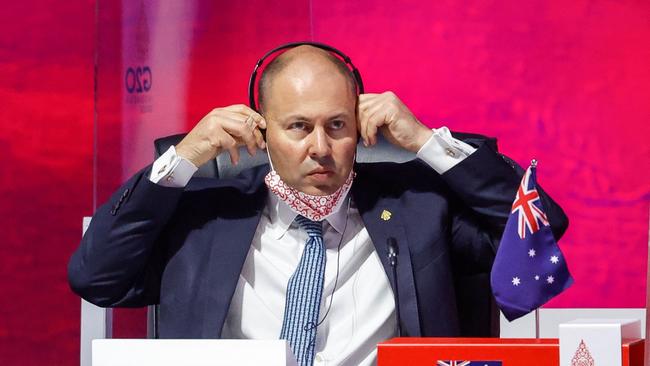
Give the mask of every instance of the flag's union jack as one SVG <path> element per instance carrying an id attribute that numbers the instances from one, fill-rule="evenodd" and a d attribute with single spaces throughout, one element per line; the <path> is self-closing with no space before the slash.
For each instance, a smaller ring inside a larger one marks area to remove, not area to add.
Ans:
<path id="1" fill-rule="evenodd" d="M 437 365 L 440 366 L 465 366 L 469 365 L 470 361 L 437 361 Z"/>
<path id="2" fill-rule="evenodd" d="M 518 190 L 513 204 L 511 213 L 518 212 L 518 234 L 521 239 L 525 239 L 527 230 L 532 234 L 540 230 L 540 225 L 549 226 L 548 220 L 546 214 L 534 203 L 539 201 L 539 195 L 535 186 L 534 168 L 529 166 L 522 180 Z"/>

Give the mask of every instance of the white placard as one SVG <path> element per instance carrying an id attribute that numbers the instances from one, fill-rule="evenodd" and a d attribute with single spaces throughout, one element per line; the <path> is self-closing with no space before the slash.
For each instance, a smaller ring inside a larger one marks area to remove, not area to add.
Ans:
<path id="1" fill-rule="evenodd" d="M 622 338 L 641 338 L 641 321 L 634 319 L 578 319 L 569 322 L 560 324 L 559 329 L 560 357 L 560 366 L 593 365 L 621 366 L 622 360 Z"/>
<path id="2" fill-rule="evenodd" d="M 256 366 L 260 365 L 275 366 L 295 366 L 296 362 L 287 342 L 283 340 L 195 340 L 185 339 L 181 340 L 171 339 L 104 339 L 92 341 L 92 362 L 93 366 L 223 366 Z"/>

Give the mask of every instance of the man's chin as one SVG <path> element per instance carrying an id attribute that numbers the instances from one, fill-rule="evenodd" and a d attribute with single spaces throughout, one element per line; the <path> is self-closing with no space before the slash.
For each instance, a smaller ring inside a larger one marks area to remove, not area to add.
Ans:
<path id="1" fill-rule="evenodd" d="M 307 176 L 303 182 L 302 188 L 298 190 L 311 195 L 320 196 L 330 195 L 334 193 L 343 185 L 336 182 L 338 181 L 337 177 L 330 173 L 328 174 L 311 174 Z"/>
<path id="2" fill-rule="evenodd" d="M 330 195 L 336 192 L 343 184 L 338 184 L 332 180 L 326 182 L 305 182 L 298 190 L 302 192 L 310 195 L 319 196 L 323 196 Z"/>
<path id="3" fill-rule="evenodd" d="M 339 187 L 331 186 L 307 186 L 309 187 L 304 187 L 304 189 L 300 189 L 302 192 L 310 195 L 317 196 L 326 196 L 335 193 L 338 188 Z"/>

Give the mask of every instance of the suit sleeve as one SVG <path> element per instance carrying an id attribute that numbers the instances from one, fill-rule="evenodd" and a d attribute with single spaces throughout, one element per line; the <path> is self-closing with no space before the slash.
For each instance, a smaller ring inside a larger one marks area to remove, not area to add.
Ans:
<path id="1" fill-rule="evenodd" d="M 159 302 L 160 278 L 164 264 L 164 240 L 161 234 L 177 206 L 184 189 L 165 187 L 153 183 L 148 179 L 150 168 L 146 168 L 127 181 L 97 210 L 79 246 L 72 255 L 68 265 L 68 277 L 70 286 L 75 293 L 91 303 L 105 307 L 114 306 L 135 307 L 153 304 Z"/>
<path id="2" fill-rule="evenodd" d="M 513 201 L 524 171 L 510 159 L 500 154 L 489 144 L 484 143 L 472 154 L 442 175 L 448 186 L 457 196 L 451 223 L 454 251 L 465 258 L 469 257 L 483 270 L 490 268 L 509 215 Z M 552 231 L 556 239 L 560 238 L 568 227 L 568 219 L 562 210 L 540 187 L 539 191 L 543 207 L 547 214 Z"/>

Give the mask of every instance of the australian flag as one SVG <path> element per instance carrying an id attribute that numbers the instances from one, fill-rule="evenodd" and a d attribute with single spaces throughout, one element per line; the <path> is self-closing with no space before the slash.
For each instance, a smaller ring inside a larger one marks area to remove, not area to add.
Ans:
<path id="1" fill-rule="evenodd" d="M 491 273 L 491 285 L 496 301 L 506 318 L 511 321 L 520 317 L 538 308 L 569 287 L 573 281 L 564 258 L 553 236 L 536 187 L 536 165 L 534 161 L 524 175 L 518 190 L 505 228 Z"/>

